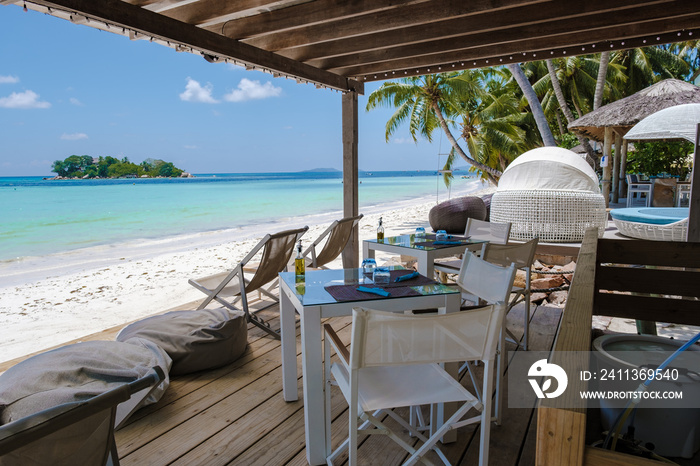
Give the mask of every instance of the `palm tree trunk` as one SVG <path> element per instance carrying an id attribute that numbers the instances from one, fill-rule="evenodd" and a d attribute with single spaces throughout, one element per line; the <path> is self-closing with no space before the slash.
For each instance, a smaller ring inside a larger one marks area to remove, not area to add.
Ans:
<path id="1" fill-rule="evenodd" d="M 601 53 L 599 64 L 599 67 L 594 98 L 594 110 L 598 109 L 602 103 L 604 88 L 606 80 L 607 71 L 610 55 L 610 51 L 606 51 Z"/>
<path id="2" fill-rule="evenodd" d="M 456 140 L 450 130 L 439 107 L 436 102 L 432 102 L 432 107 L 435 113 L 441 127 L 451 144 L 457 154 L 468 163 L 485 173 L 491 182 L 497 185 L 500 177 L 502 173 L 496 169 L 487 166 L 477 161 L 466 155 L 466 154 Z"/>
<path id="3" fill-rule="evenodd" d="M 549 72 L 551 83 L 560 107 L 566 118 L 568 124 L 574 121 L 574 117 L 565 100 L 562 89 L 557 77 L 553 62 L 551 59 L 546 59 L 546 64 Z M 578 140 L 586 152 L 587 156 L 590 160 L 588 160 L 589 164 L 594 161 L 594 152 L 587 139 L 580 135 L 576 134 Z"/>
<path id="4" fill-rule="evenodd" d="M 512 63 L 507 65 L 514 78 L 523 92 L 529 104 L 538 128 L 545 146 L 555 146 L 557 145 L 549 126 L 540 102 L 534 90 L 525 75 L 519 64 Z"/>

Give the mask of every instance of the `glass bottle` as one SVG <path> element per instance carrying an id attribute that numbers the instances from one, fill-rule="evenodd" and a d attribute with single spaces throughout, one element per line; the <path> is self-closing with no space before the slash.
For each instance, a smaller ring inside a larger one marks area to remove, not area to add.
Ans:
<path id="1" fill-rule="evenodd" d="M 300 278 L 303 279 L 305 272 L 305 260 L 302 254 L 302 243 L 300 239 L 297 248 L 297 255 L 295 259 L 295 275 L 298 281 Z"/>
<path id="2" fill-rule="evenodd" d="M 379 223 L 377 230 L 377 239 L 378 241 L 382 241 L 384 238 L 384 229 L 382 219 L 380 216 Z"/>

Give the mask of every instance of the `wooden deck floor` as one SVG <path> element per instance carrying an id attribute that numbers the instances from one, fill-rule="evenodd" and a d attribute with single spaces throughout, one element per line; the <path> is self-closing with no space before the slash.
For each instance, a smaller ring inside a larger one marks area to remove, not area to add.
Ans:
<path id="1" fill-rule="evenodd" d="M 266 336 L 252 325 L 249 329 L 249 345 L 243 357 L 231 365 L 217 369 L 173 378 L 170 386 L 160 401 L 135 413 L 129 424 L 115 434 L 122 465 L 264 465 L 306 465 L 302 392 L 302 380 L 298 382 L 299 402 L 284 402 L 281 392 L 281 355 L 279 341 Z M 534 465 L 536 412 L 532 409 L 504 409 L 504 425 L 491 428 L 490 463 L 496 465 Z M 532 308 L 530 343 L 533 350 L 550 350 L 561 315 L 561 309 L 541 307 Z M 406 453 L 387 438 L 373 436 L 362 443 L 359 449 L 361 464 L 380 465 L 402 464 Z M 452 464 L 472 465 L 477 463 L 479 451 L 478 428 L 470 426 L 458 430 L 458 441 L 442 447 Z M 333 419 L 332 427 L 334 447 L 347 435 L 347 409 L 338 390 L 333 393 Z M 508 316 L 508 326 L 517 337 L 522 334 L 522 307 L 516 307 Z M 332 323 L 345 343 L 350 339 L 350 317 L 332 319 Z M 115 328 L 82 339 L 112 339 L 119 329 Z M 273 328 L 278 328 L 278 309 L 273 307 L 263 312 L 270 318 Z M 301 369 L 301 356 L 296 359 Z M 510 351 L 516 347 L 509 343 Z"/>

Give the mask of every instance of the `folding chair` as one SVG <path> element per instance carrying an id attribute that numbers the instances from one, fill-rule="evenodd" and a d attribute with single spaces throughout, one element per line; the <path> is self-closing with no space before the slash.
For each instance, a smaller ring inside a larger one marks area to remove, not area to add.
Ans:
<path id="1" fill-rule="evenodd" d="M 245 313 L 247 320 L 276 338 L 280 338 L 279 333 L 271 329 L 270 324 L 254 314 L 276 304 L 280 299 L 269 290 L 276 284 L 278 273 L 284 271 L 291 257 L 296 243 L 309 228 L 305 227 L 300 229 L 282 231 L 271 235 L 267 234 L 239 264 L 231 271 L 196 279 L 189 279 L 189 283 L 207 295 L 197 309 L 202 309 L 214 300 L 231 310 L 240 310 L 234 305 L 240 300 L 242 309 Z M 257 290 L 275 301 L 260 309 L 251 312 L 249 308 L 247 294 Z M 248 268 L 249 263 L 262 249 L 262 254 L 256 268 Z M 248 280 L 243 273 L 252 270 L 253 276 Z M 229 302 L 226 298 L 234 298 L 234 302 Z M 266 289 L 262 286 L 273 283 Z"/>
<path id="2" fill-rule="evenodd" d="M 13 465 L 89 466 L 120 465 L 114 437 L 115 425 L 121 424 L 139 402 L 147 396 L 164 378 L 164 372 L 158 367 L 154 367 L 152 373 L 131 383 L 125 384 L 84 401 L 66 403 L 0 426 L 0 465 L 6 466 Z"/>
<path id="3" fill-rule="evenodd" d="M 505 310 L 504 303 L 470 311 L 446 314 L 414 315 L 355 308 L 353 312 L 352 342 L 349 353 L 330 326 L 325 324 L 326 340 L 327 388 L 332 382 L 338 385 L 349 405 L 349 438 L 327 457 L 329 465 L 345 448 L 349 448 L 349 465 L 357 465 L 358 434 L 386 434 L 412 456 L 403 464 L 415 464 L 430 450 L 434 450 L 445 464 L 450 464 L 436 443 L 449 430 L 480 422 L 480 465 L 488 464 L 491 400 L 486 396 L 482 402 L 445 371 L 440 363 L 479 359 L 484 365 L 483 393 L 491 393 L 494 357 Z M 427 438 L 394 412 L 393 408 L 449 402 L 460 403 L 454 414 Z M 384 413 L 423 442 L 418 449 L 407 443 L 380 419 Z M 335 348 L 340 360 L 329 367 L 331 345 Z M 473 408 L 481 413 L 467 419 L 462 419 Z M 326 389 L 326 402 L 330 405 L 330 389 Z M 330 438 L 330 425 L 325 430 Z"/>
<path id="4" fill-rule="evenodd" d="M 469 218 L 466 225 L 464 236 L 476 240 L 482 240 L 486 241 L 490 244 L 507 244 L 510 236 L 511 223 L 495 223 Z M 440 273 L 441 282 L 445 282 L 448 274 L 458 274 L 461 266 L 461 259 L 452 259 L 450 260 L 436 262 L 434 267 L 436 272 Z M 471 251 L 483 255 L 486 244 L 475 244 L 468 249 Z"/>
<path id="5" fill-rule="evenodd" d="M 511 341 L 527 351 L 529 332 L 530 302 L 531 290 L 531 271 L 538 242 L 538 238 L 535 238 L 525 243 L 504 245 L 489 243 L 486 248 L 484 259 L 489 262 L 503 266 L 507 266 L 514 263 L 517 269 L 525 271 L 525 287 L 513 286 L 511 293 L 511 298 L 508 302 L 506 314 L 516 305 L 521 302 L 525 303 L 525 311 L 523 324 L 524 328 L 524 333 L 522 343 L 518 342 L 514 335 L 506 328 L 507 338 Z"/>
<path id="6" fill-rule="evenodd" d="M 506 307 L 513 287 L 516 269 L 516 264 L 511 264 L 506 268 L 486 261 L 470 253 L 466 253 L 464 257 L 457 281 L 457 285 L 465 292 L 477 297 L 477 302 L 475 307 L 479 307 L 482 299 L 489 304 L 503 303 Z M 496 377 L 496 398 L 494 419 L 497 424 L 501 424 L 502 410 L 502 380 L 505 362 L 505 331 L 505 320 L 504 318 L 499 337 Z M 472 371 L 467 361 L 460 372 L 467 368 L 473 383 L 477 387 Z M 480 399 L 490 398 L 490 393 L 485 392 Z"/>
<path id="7" fill-rule="evenodd" d="M 363 216 L 361 213 L 359 216 L 349 217 L 334 221 L 303 253 L 303 257 L 307 258 L 307 266 L 314 268 L 328 268 L 324 266 L 335 259 L 340 255 L 350 239 L 353 230 Z M 327 239 L 320 252 L 317 254 L 316 249 L 323 241 L 327 236 Z M 343 266 L 345 269 L 345 262 L 343 257 Z M 309 253 L 311 257 L 309 261 Z"/>

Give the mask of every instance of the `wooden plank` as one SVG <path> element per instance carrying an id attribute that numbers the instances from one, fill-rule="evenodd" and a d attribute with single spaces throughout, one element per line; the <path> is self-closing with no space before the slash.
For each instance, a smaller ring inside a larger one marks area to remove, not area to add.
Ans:
<path id="1" fill-rule="evenodd" d="M 614 317 L 642 320 L 660 321 L 691 325 L 700 325 L 700 301 L 696 301 L 645 296 L 635 296 L 607 293 L 601 293 L 596 296 L 594 311 L 595 315 L 604 315 Z"/>
<path id="2" fill-rule="evenodd" d="M 584 454 L 584 466 L 657 466 L 661 463 L 657 461 L 640 457 L 628 455 L 598 448 L 590 447 L 586 447 Z"/>
<path id="3" fill-rule="evenodd" d="M 571 287 L 550 362 L 569 368 L 587 369 L 587 358 L 575 357 L 576 352 L 589 352 L 593 303 L 593 288 L 595 276 L 596 251 L 598 243 L 597 229 L 591 227 L 585 233 Z M 558 398 L 541 400 L 538 410 L 537 425 L 536 465 L 565 464 L 581 464 L 583 459 L 586 420 L 585 403 L 575 396 L 581 390 L 586 390 L 586 382 L 571 378 L 568 390 Z"/>
<path id="4" fill-rule="evenodd" d="M 691 13 L 685 16 L 648 22 L 643 24 L 618 24 L 596 29 L 593 24 L 587 31 L 576 30 L 572 31 L 561 30 L 558 34 L 545 36 L 532 27 L 527 27 L 483 33 L 472 37 L 470 41 L 458 49 L 451 47 L 446 50 L 435 49 L 430 53 L 424 44 L 416 44 L 410 55 L 397 58 L 368 62 L 361 60 L 356 60 L 350 65 L 334 68 L 328 66 L 328 70 L 345 76 L 366 77 L 370 80 L 373 73 L 403 70 L 425 74 L 426 67 L 488 59 L 493 60 L 489 62 L 481 61 L 473 66 L 491 66 L 495 64 L 542 59 L 545 52 L 549 58 L 551 52 L 561 48 L 572 47 L 565 51 L 570 55 L 575 55 L 596 47 L 606 47 L 612 50 L 636 45 L 632 39 L 639 38 L 638 44 L 642 44 L 642 40 L 656 44 L 670 42 L 678 39 L 676 32 L 685 27 L 695 34 L 700 26 L 700 15 Z M 624 45 L 615 41 L 625 41 Z"/>
<path id="5" fill-rule="evenodd" d="M 655 268 L 621 267 L 606 266 L 598 266 L 596 270 L 597 293 L 599 290 L 633 292 L 648 294 L 659 294 L 689 297 L 700 297 L 700 269 L 695 271 L 668 270 Z M 700 300 L 696 304 L 700 308 Z"/>
<path id="6" fill-rule="evenodd" d="M 128 28 L 164 40 L 186 45 L 218 56 L 237 60 L 286 75 L 293 76 L 343 91 L 353 90 L 359 93 L 365 92 L 363 84 L 346 78 L 287 58 L 228 38 L 170 18 L 118 0 L 104 0 L 97 2 L 90 0 L 36 0 L 32 3 L 53 8 L 74 11 L 80 14 L 121 27 Z"/>
<path id="7" fill-rule="evenodd" d="M 283 55 L 326 69 L 344 68 L 355 63 L 371 63 L 375 61 L 397 59 L 409 56 L 451 51 L 493 43 L 492 38 L 497 34 L 505 35 L 497 42 L 504 43 L 509 41 L 508 37 L 528 38 L 549 36 L 589 28 L 594 24 L 599 27 L 621 24 L 621 18 L 609 13 L 614 10 L 625 16 L 636 11 L 628 19 L 631 23 L 636 15 L 648 18 L 653 7 L 656 16 L 662 16 L 666 7 L 659 7 L 657 0 L 648 0 L 643 4 L 629 0 L 613 3 L 600 0 L 589 2 L 572 3 L 552 2 L 521 6 L 504 11 L 500 10 L 482 11 L 478 14 L 455 17 L 441 17 L 428 10 L 423 14 L 431 18 L 432 24 L 409 23 L 410 27 L 399 29 L 381 29 L 376 33 L 359 36 L 355 35 L 337 40 L 338 34 L 323 42 L 316 40 L 317 36 L 312 36 L 316 42 L 309 44 L 308 35 L 305 42 L 294 43 L 287 37 L 285 41 L 270 47 L 260 44 L 256 44 L 268 50 L 281 50 Z M 446 18 L 442 21 L 434 22 L 439 18 Z M 687 4 L 683 10 L 687 14 Z M 516 35 L 510 37 L 511 31 Z"/>
<path id="8" fill-rule="evenodd" d="M 607 239 L 599 244 L 598 262 L 622 264 L 662 266 L 679 267 L 697 267 L 700 262 L 700 243 L 691 243 L 637 240 L 633 241 L 625 240 Z"/>

